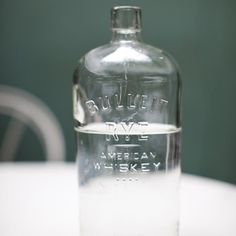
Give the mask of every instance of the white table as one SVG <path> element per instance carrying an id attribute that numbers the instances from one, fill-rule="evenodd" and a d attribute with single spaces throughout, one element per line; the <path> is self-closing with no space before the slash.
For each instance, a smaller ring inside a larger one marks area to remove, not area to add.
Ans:
<path id="1" fill-rule="evenodd" d="M 78 205 L 76 169 L 74 164 L 57 163 L 31 164 L 18 164 L 9 163 L 5 164 L 0 164 L 0 236 L 78 236 Z M 183 175 L 181 185 L 181 222 L 180 226 L 181 232 L 181 236 L 236 236 L 236 186 L 221 182 L 205 178 L 188 175 Z"/>

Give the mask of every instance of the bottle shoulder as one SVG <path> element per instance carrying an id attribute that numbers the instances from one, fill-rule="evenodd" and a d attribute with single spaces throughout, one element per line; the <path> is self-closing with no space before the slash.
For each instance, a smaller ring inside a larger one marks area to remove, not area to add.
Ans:
<path id="1" fill-rule="evenodd" d="M 125 73 L 129 74 L 160 75 L 168 75 L 178 73 L 178 67 L 174 59 L 169 54 L 162 50 L 142 42 L 132 42 L 112 42 L 108 44 L 98 47 L 90 51 L 83 56 L 79 62 L 79 66 L 91 73 L 104 76 L 114 74 L 120 74 Z"/>

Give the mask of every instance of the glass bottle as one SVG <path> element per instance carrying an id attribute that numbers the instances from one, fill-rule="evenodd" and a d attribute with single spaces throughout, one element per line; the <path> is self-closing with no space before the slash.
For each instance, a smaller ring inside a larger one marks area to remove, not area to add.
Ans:
<path id="1" fill-rule="evenodd" d="M 118 6 L 111 9 L 112 31 L 112 39 L 110 43 L 92 50 L 80 59 L 74 74 L 73 96 L 75 128 L 77 136 L 77 159 L 79 176 L 80 236 L 93 236 L 97 235 L 108 236 L 157 236 L 178 236 L 178 195 L 180 172 L 180 145 L 181 133 L 180 110 L 180 77 L 175 61 L 165 52 L 142 42 L 141 33 L 141 8 L 132 6 Z"/>

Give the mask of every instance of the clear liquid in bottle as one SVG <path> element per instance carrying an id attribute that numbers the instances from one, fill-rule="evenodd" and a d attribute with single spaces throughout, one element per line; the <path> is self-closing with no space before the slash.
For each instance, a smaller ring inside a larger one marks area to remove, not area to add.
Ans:
<path id="1" fill-rule="evenodd" d="M 179 146 L 178 146 L 181 130 L 171 125 L 150 124 L 142 133 L 139 127 L 135 128 L 127 135 L 122 128 L 116 130 L 115 136 L 109 132 L 109 127 L 104 124 L 97 123 L 77 130 L 78 140 L 78 165 L 81 170 L 79 176 L 80 186 L 79 190 L 80 200 L 80 223 L 82 235 L 97 235 L 97 231 L 101 235 L 107 236 L 114 235 L 120 236 L 155 235 L 176 236 L 178 224 L 178 190 L 180 170 L 179 155 Z"/>

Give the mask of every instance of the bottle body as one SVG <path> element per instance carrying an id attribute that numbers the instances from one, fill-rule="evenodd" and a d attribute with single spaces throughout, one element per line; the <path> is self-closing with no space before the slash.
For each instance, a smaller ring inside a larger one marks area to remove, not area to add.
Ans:
<path id="1" fill-rule="evenodd" d="M 136 39 L 137 34 L 127 36 L 127 31 L 116 33 L 115 40 L 108 44 L 91 51 L 82 58 L 75 73 L 73 87 L 75 128 L 77 135 L 77 159 L 79 174 L 80 220 L 80 231 L 82 236 L 103 235 L 115 235 L 119 236 L 128 235 L 151 235 L 174 236 L 178 235 L 178 189 L 180 173 L 180 142 L 181 136 L 180 113 L 180 78 L 174 62 L 168 55 L 160 50 L 145 44 Z"/>

